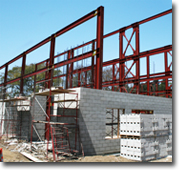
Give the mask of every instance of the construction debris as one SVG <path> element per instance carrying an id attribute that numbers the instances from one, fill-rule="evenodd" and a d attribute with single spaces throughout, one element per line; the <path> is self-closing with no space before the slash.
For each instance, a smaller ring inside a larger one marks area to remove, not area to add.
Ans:
<path id="1" fill-rule="evenodd" d="M 34 162 L 44 162 L 40 160 L 32 156 L 32 155 L 25 152 L 21 152 L 22 156 L 23 155 Z"/>
<path id="2" fill-rule="evenodd" d="M 29 159 L 35 162 L 49 162 L 53 161 L 52 145 L 51 141 L 48 145 L 48 158 L 47 155 L 47 143 L 46 139 L 44 142 L 32 142 L 32 144 L 29 142 L 21 141 L 21 142 L 16 139 L 10 139 L 8 140 L 3 142 L 5 146 L 5 148 L 13 152 L 18 152 L 20 153 Z M 72 156 L 72 154 L 64 153 L 60 156 L 58 157 L 58 161 L 64 160 L 68 157 Z"/>

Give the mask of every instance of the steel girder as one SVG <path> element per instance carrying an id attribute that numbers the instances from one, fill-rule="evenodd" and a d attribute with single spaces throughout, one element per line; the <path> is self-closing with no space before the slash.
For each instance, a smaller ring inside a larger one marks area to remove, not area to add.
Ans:
<path id="1" fill-rule="evenodd" d="M 136 89 L 136 93 L 151 95 L 152 93 L 150 90 L 152 80 L 158 80 L 165 79 L 165 88 L 164 92 L 166 97 L 172 96 L 172 83 L 169 87 L 169 81 L 172 81 L 172 71 L 169 69 L 172 65 L 172 61 L 168 66 L 168 59 L 167 55 L 170 54 L 172 57 L 172 45 L 170 45 L 163 47 L 143 52 L 139 52 L 139 25 L 143 24 L 152 20 L 163 16 L 172 13 L 172 9 L 166 11 L 130 25 L 119 29 L 110 33 L 103 35 L 104 7 L 101 6 L 96 10 L 93 11 L 52 35 L 21 54 L 5 64 L 0 67 L 0 70 L 5 68 L 4 81 L 0 86 L 6 87 L 7 85 L 15 82 L 20 80 L 20 92 L 23 93 L 23 84 L 24 79 L 30 77 L 34 76 L 34 88 L 38 82 L 45 82 L 47 88 L 52 85 L 52 80 L 62 77 L 66 77 L 66 88 L 74 87 L 72 83 L 72 78 L 74 74 L 78 74 L 78 82 L 77 86 L 85 86 L 91 88 L 101 89 L 107 86 L 111 86 L 113 91 L 115 86 L 118 86 L 119 91 L 127 92 L 125 85 L 128 85 L 128 83 L 133 83 L 134 85 L 131 90 Z M 55 39 L 59 36 L 68 31 L 94 17 L 97 16 L 97 35 L 96 39 L 74 48 L 70 50 L 55 56 L 54 54 L 55 48 Z M 35 71 L 25 75 L 25 66 L 27 55 L 38 48 L 47 43 L 50 42 L 50 57 L 47 59 L 35 65 Z M 103 39 L 115 34 L 119 34 L 119 58 L 117 59 L 108 61 L 103 63 Z M 161 54 L 159 53 L 164 53 L 164 61 L 165 71 L 161 73 L 150 74 L 149 67 L 149 57 L 156 54 Z M 8 66 L 12 63 L 16 61 L 22 57 L 21 76 L 16 78 L 12 80 L 7 81 L 8 73 Z M 103 67 L 107 66 L 112 66 L 112 81 L 102 82 L 102 73 Z M 73 64 L 78 61 L 80 61 L 87 58 L 91 58 L 91 66 L 80 68 L 82 69 L 73 68 Z M 82 48 L 92 43 L 92 49 L 82 55 L 74 56 L 74 51 L 78 49 Z M 147 75 L 140 75 L 140 64 L 139 59 L 145 57 L 146 59 Z M 67 69 L 66 73 L 59 76 L 53 76 L 53 69 L 66 65 Z M 83 84 L 79 83 L 82 76 L 82 72 L 84 72 L 85 78 L 83 79 L 87 79 L 87 72 L 91 71 L 91 84 L 85 83 Z M 54 63 L 54 59 L 67 53 L 68 55 L 68 59 L 61 62 Z M 37 81 L 35 76 L 45 72 L 45 76 L 44 80 Z M 147 86 L 147 92 L 141 92 L 140 87 L 144 81 Z M 129 40 L 126 35 L 126 30 L 131 28 L 133 29 L 132 33 Z M 133 53 L 132 55 L 126 55 L 127 49 L 129 47 L 132 49 Z M 125 63 L 127 61 L 132 61 L 131 67 L 127 67 Z M 133 36 L 135 37 L 135 47 L 132 46 L 131 43 Z M 41 69 L 38 69 L 38 66 L 43 63 L 45 63 L 45 67 Z M 135 65 L 136 69 L 135 74 L 132 73 L 131 70 Z M 124 49 L 123 44 L 124 39 L 127 41 L 127 45 Z M 127 78 L 128 73 L 132 75 L 132 78 Z M 156 90 L 156 95 L 158 92 Z M 161 91 L 158 93 L 163 93 Z"/>

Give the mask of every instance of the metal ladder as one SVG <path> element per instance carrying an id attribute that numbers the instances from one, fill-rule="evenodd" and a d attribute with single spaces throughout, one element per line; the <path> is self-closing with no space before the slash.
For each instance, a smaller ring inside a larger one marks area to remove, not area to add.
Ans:
<path id="1" fill-rule="evenodd" d="M 51 125 L 51 135 L 52 145 L 53 155 L 54 161 L 57 161 L 59 156 L 65 156 L 69 157 L 72 156 L 71 151 L 69 136 L 68 128 L 64 127 L 59 127 L 56 125 Z"/>

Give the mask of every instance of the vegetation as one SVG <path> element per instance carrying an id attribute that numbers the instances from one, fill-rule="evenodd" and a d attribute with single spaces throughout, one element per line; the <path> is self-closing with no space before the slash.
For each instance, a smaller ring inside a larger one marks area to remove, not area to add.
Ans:
<path id="1" fill-rule="evenodd" d="M 34 93 L 34 88 L 36 93 L 40 88 L 40 86 L 44 86 L 45 83 L 39 83 L 37 87 L 34 87 L 34 80 L 34 76 L 23 79 L 25 80 L 24 81 L 24 85 L 23 94 L 21 95 L 30 96 L 33 91 Z M 20 91 L 20 81 L 17 81 L 13 83 L 7 85 L 7 96 L 12 97 L 19 95 Z M 13 80 L 14 79 L 20 77 L 21 73 L 21 67 L 17 66 L 14 67 L 8 71 L 7 81 Z M 26 65 L 25 72 L 25 74 L 32 73 L 35 69 L 35 64 L 29 64 L 31 65 Z M 39 81 L 45 79 L 45 72 L 41 73 L 36 76 L 36 81 Z M 53 86 L 59 86 L 59 85 L 62 81 L 62 79 L 60 77 L 59 79 L 55 79 L 53 82 Z M 58 76 L 62 73 L 61 72 L 60 70 L 54 70 L 54 76 Z M 4 74 L 0 74 L 0 83 L 3 83 L 4 81 Z M 41 69 L 46 66 L 44 65 L 42 65 L 37 69 Z M 0 88 L 0 92 L 2 95 L 2 88 Z"/>
<path id="2" fill-rule="evenodd" d="M 31 95 L 32 92 L 34 92 L 34 87 L 36 93 L 40 88 L 40 86 L 44 87 L 45 83 L 44 82 L 40 83 L 35 87 L 34 86 L 34 76 L 24 79 L 24 90 L 23 88 L 24 93 L 23 95 L 27 96 Z M 17 81 L 7 86 L 7 96 L 12 97 L 19 95 L 20 91 L 20 81 Z M 164 91 L 165 89 L 165 79 L 160 82 L 158 80 L 154 80 L 154 81 L 150 83 L 150 90 L 151 92 L 156 91 Z M 7 80 L 9 81 L 14 79 L 20 77 L 21 73 L 21 67 L 16 66 L 14 67 L 8 71 L 8 75 Z M 112 67 L 105 67 L 103 71 L 103 75 L 102 80 L 103 82 L 108 81 L 112 81 L 112 76 L 113 78 L 112 71 Z M 82 73 L 79 84 L 82 86 L 87 83 L 87 84 L 91 84 L 91 70 L 87 71 L 87 79 L 85 83 L 85 75 L 86 74 Z M 61 86 L 65 85 L 64 80 L 63 78 L 58 78 L 53 80 L 53 86 Z M 25 74 L 31 73 L 35 71 L 35 64 L 29 64 L 31 65 L 26 65 L 25 72 Z M 136 93 L 136 88 L 132 89 L 133 86 L 130 84 L 125 84 L 125 88 L 127 92 Z M 73 87 L 77 87 L 78 85 L 78 74 L 74 74 L 73 77 Z M 45 72 L 38 74 L 36 77 L 36 81 L 44 80 L 46 72 Z M 147 84 L 140 84 L 140 92 L 147 92 Z M 60 76 L 63 72 L 59 69 L 54 69 L 53 76 Z M 4 74 L 0 74 L 0 84 L 4 82 Z M 39 65 L 37 69 L 41 69 L 45 67 L 45 66 L 44 62 L 43 64 Z M 105 90 L 112 90 L 111 86 L 107 87 L 102 88 Z M 114 91 L 119 91 L 119 87 L 114 87 Z M 2 88 L 0 88 L 0 92 L 2 95 Z M 82 68 L 79 66 L 75 66 L 78 67 L 74 69 Z M 120 75 L 117 75 L 117 79 L 118 77 Z"/>

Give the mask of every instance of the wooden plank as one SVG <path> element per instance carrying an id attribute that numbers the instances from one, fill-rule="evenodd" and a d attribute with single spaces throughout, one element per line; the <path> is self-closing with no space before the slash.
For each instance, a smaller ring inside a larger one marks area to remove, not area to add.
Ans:
<path id="1" fill-rule="evenodd" d="M 51 95 L 53 95 L 61 93 L 68 93 L 75 92 L 75 90 L 71 90 L 61 89 L 53 89 L 55 90 L 51 90 Z M 35 93 L 35 95 L 48 96 L 50 95 L 50 90 L 46 91 L 40 92 L 39 93 Z"/>
<path id="2" fill-rule="evenodd" d="M 0 100 L 0 102 L 4 102 L 17 101 L 27 100 L 29 98 L 10 98 L 12 99 L 8 99 Z"/>
<path id="3" fill-rule="evenodd" d="M 34 162 L 45 162 L 40 160 L 39 159 L 32 156 L 32 155 L 25 152 L 20 152 L 21 154 Z"/>
<path id="4" fill-rule="evenodd" d="M 67 100 L 59 100 L 51 102 L 53 103 L 66 102 L 73 102 L 78 100 L 73 99 L 69 99 Z"/>
<path id="5" fill-rule="evenodd" d="M 69 123 L 65 123 L 55 122 L 41 121 L 37 121 L 35 120 L 32 122 L 37 123 L 43 123 L 47 124 L 45 123 L 53 124 L 66 125 L 70 124 Z"/>

